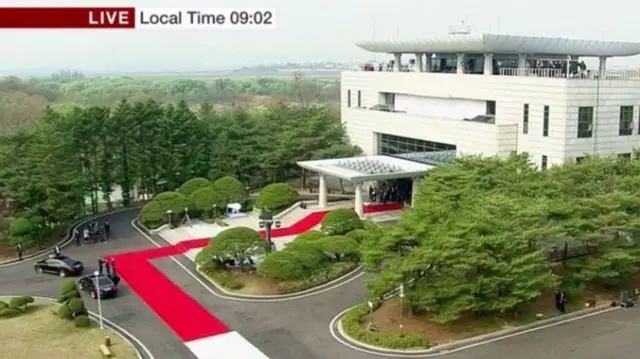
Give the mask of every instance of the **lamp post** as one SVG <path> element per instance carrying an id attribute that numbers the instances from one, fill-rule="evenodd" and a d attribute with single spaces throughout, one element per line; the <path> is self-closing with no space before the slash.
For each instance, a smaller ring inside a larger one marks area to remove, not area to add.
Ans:
<path id="1" fill-rule="evenodd" d="M 404 290 L 404 286 L 402 283 L 399 288 L 400 306 L 400 322 L 399 326 L 400 330 L 400 333 L 403 334 L 403 316 L 404 318 L 403 311 L 403 302 L 405 295 Z"/>
<path id="2" fill-rule="evenodd" d="M 260 212 L 259 219 L 259 227 L 265 229 L 265 238 L 268 243 L 268 252 L 272 252 L 275 246 L 272 241 L 272 235 L 271 230 L 274 225 L 278 229 L 280 226 L 280 221 L 273 218 L 273 213 L 267 209 L 265 209 Z"/>
<path id="3" fill-rule="evenodd" d="M 99 283 L 99 279 L 100 273 L 99 271 L 95 271 L 94 274 L 94 287 L 96 294 L 98 306 L 98 312 L 100 329 L 104 330 L 104 326 L 103 319 L 101 303 L 101 295 Z"/>
<path id="4" fill-rule="evenodd" d="M 214 221 L 217 217 L 217 204 L 215 203 L 213 204 L 212 205 L 212 219 L 214 219 Z"/>
<path id="5" fill-rule="evenodd" d="M 173 212 L 171 209 L 167 209 L 166 212 L 168 220 L 168 224 L 170 225 L 170 228 L 173 228 L 172 220 L 172 216 Z"/>

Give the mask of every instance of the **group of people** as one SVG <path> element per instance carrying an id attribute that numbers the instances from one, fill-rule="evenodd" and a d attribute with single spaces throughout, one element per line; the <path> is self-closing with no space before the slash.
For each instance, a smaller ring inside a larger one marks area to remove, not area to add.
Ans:
<path id="1" fill-rule="evenodd" d="M 410 200 L 412 187 L 410 181 L 393 180 L 391 181 L 382 181 L 379 186 L 369 185 L 369 198 L 370 202 L 379 202 L 386 204 L 389 202 L 397 202 L 404 203 Z"/>
<path id="2" fill-rule="evenodd" d="M 85 244 L 92 240 L 92 238 L 94 242 L 102 242 L 108 240 L 110 237 L 110 225 L 108 221 L 106 221 L 102 224 L 95 221 L 91 221 L 83 228 L 81 236 L 79 229 L 76 227 L 74 230 L 74 238 L 76 245 L 81 245 L 83 239 Z"/>
<path id="3" fill-rule="evenodd" d="M 117 275 L 115 259 L 112 257 L 108 259 L 104 258 L 98 258 L 98 269 L 99 275 L 105 275 L 112 279 L 115 285 L 117 286 L 121 278 Z"/>

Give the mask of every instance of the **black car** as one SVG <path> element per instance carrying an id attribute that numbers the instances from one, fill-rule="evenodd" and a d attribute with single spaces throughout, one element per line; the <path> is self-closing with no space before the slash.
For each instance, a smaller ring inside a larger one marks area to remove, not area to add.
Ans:
<path id="1" fill-rule="evenodd" d="M 70 276 L 79 275 L 84 271 L 84 267 L 82 262 L 72 258 L 64 256 L 58 256 L 54 257 L 51 257 L 40 261 L 35 264 L 34 268 L 37 273 L 45 273 L 56 274 L 62 277 Z"/>
<path id="2" fill-rule="evenodd" d="M 83 291 L 90 293 L 92 298 L 97 299 L 99 293 L 101 299 L 116 296 L 118 292 L 117 285 L 109 276 L 103 275 L 88 275 L 80 279 L 78 283 L 78 288 Z M 96 281 L 99 290 L 100 291 L 96 290 Z"/>

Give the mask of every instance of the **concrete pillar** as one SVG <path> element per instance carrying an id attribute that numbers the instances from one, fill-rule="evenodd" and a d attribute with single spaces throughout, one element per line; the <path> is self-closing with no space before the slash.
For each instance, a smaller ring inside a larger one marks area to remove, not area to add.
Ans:
<path id="1" fill-rule="evenodd" d="M 362 190 L 362 183 L 354 183 L 355 187 L 355 212 L 361 217 L 363 217 L 364 213 L 363 195 Z"/>
<path id="2" fill-rule="evenodd" d="M 326 181 L 326 175 L 322 174 L 320 174 L 319 179 L 319 189 L 318 194 L 319 192 L 319 206 L 322 208 L 327 208 L 327 197 L 328 193 Z"/>
<path id="3" fill-rule="evenodd" d="M 411 206 L 414 207 L 417 194 L 419 191 L 420 178 L 417 177 L 412 179 L 412 191 Z"/>
<path id="4" fill-rule="evenodd" d="M 527 69 L 526 60 L 526 54 L 518 54 L 518 76 L 525 76 L 526 74 L 526 67 Z"/>
<path id="5" fill-rule="evenodd" d="M 493 54 L 491 53 L 485 53 L 484 58 L 484 75 L 493 75 Z"/>
<path id="6" fill-rule="evenodd" d="M 423 72 L 423 54 L 421 53 L 417 53 L 415 54 L 416 68 L 417 72 Z"/>
<path id="7" fill-rule="evenodd" d="M 607 68 L 606 61 L 607 63 L 607 58 L 605 57 L 600 57 L 599 60 L 599 68 L 598 72 L 599 78 L 603 79 L 606 75 Z"/>
<path id="8" fill-rule="evenodd" d="M 397 53 L 395 54 L 394 55 L 394 71 L 399 72 L 402 70 L 402 66 L 401 61 L 402 55 L 401 53 Z"/>
<path id="9" fill-rule="evenodd" d="M 464 64 L 465 54 L 463 53 L 458 53 L 457 56 L 457 74 L 464 74 L 465 68 Z"/>
<path id="10" fill-rule="evenodd" d="M 425 61 L 424 72 L 431 72 L 433 68 L 432 61 L 432 54 L 428 53 L 426 54 L 425 55 Z"/>

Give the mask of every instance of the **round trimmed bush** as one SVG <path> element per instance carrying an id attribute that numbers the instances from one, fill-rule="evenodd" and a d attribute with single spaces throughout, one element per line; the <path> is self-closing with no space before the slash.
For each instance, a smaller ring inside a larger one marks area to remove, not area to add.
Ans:
<path id="1" fill-rule="evenodd" d="M 85 315 L 79 315 L 73 319 L 73 321 L 76 327 L 81 328 L 87 328 L 91 327 L 91 321 L 89 317 Z"/>
<path id="2" fill-rule="evenodd" d="M 316 246 L 314 242 L 299 242 L 290 247 L 288 245 L 283 251 L 290 253 L 301 262 L 303 266 L 308 273 L 317 269 L 324 265 L 330 258 Z"/>
<path id="3" fill-rule="evenodd" d="M 351 231 L 358 229 L 362 229 L 364 226 L 358 215 L 353 209 L 341 208 L 329 212 L 324 218 L 321 227 L 322 230 L 329 235 L 343 235 Z"/>
<path id="4" fill-rule="evenodd" d="M 226 205 L 225 198 L 211 186 L 201 188 L 193 192 L 189 198 L 189 202 L 192 203 L 196 210 L 201 213 L 211 214 L 213 211 L 213 206 L 215 203 L 216 207 L 217 215 L 222 214 L 226 211 Z"/>
<path id="5" fill-rule="evenodd" d="M 9 303 L 10 307 L 17 308 L 23 308 L 27 306 L 30 303 L 27 297 L 23 296 L 19 296 L 21 297 L 15 297 L 11 298 Z"/>
<path id="6" fill-rule="evenodd" d="M 58 316 L 63 319 L 71 320 L 73 316 L 73 314 L 71 310 L 69 308 L 67 304 L 63 304 L 59 307 L 58 312 Z"/>
<path id="7" fill-rule="evenodd" d="M 185 208 L 190 206 L 186 196 L 178 192 L 164 192 L 157 195 L 153 198 L 153 202 L 159 203 L 164 213 L 168 210 L 170 210 L 174 213 L 183 213 Z"/>
<path id="8" fill-rule="evenodd" d="M 358 243 L 362 243 L 364 240 L 368 233 L 366 230 L 362 229 L 355 229 L 345 234 L 345 236 L 355 240 Z"/>
<path id="9" fill-rule="evenodd" d="M 210 181 L 204 178 L 197 177 L 189 180 L 184 183 L 179 187 L 178 192 L 182 194 L 187 197 L 191 196 L 196 191 L 203 188 L 209 187 L 213 184 Z"/>
<path id="10" fill-rule="evenodd" d="M 164 212 L 161 204 L 153 201 L 151 201 L 144 206 L 140 214 L 140 220 L 146 227 L 150 229 L 154 229 L 159 227 L 167 221 L 165 210 Z"/>
<path id="11" fill-rule="evenodd" d="M 301 234 L 297 236 L 294 240 L 294 242 L 306 242 L 313 241 L 317 240 L 326 236 L 324 232 L 316 230 L 312 230 Z"/>
<path id="12" fill-rule="evenodd" d="M 16 317 L 22 314 L 23 312 L 17 308 L 9 307 L 1 310 L 0 311 L 0 317 L 5 318 L 11 318 Z"/>
<path id="13" fill-rule="evenodd" d="M 339 260 L 344 256 L 350 256 L 358 254 L 359 246 L 357 242 L 353 239 L 345 236 L 332 236 L 319 239 L 315 244 L 320 250 L 326 253 L 330 253 Z"/>
<path id="14" fill-rule="evenodd" d="M 60 285 L 60 293 L 61 295 L 65 295 L 68 293 L 73 292 L 77 292 L 77 287 L 75 281 L 72 279 L 67 279 L 63 281 L 62 281 Z"/>
<path id="15" fill-rule="evenodd" d="M 285 281 L 299 279 L 307 274 L 302 262 L 292 253 L 285 250 L 272 253 L 262 262 L 258 269 L 258 273 L 266 277 L 279 279 Z"/>
<path id="16" fill-rule="evenodd" d="M 284 209 L 292 205 L 297 201 L 298 195 L 297 191 L 290 185 L 285 183 L 274 183 L 276 184 L 271 184 L 263 188 L 256 199 L 255 207 L 261 209 L 267 209 L 273 211 Z"/>
<path id="17" fill-rule="evenodd" d="M 9 307 L 9 304 L 3 301 L 0 301 L 0 310 L 4 309 Z"/>
<path id="18" fill-rule="evenodd" d="M 232 203 L 244 203 L 248 196 L 245 190 L 244 186 L 240 181 L 233 177 L 229 176 L 225 176 L 220 178 L 213 182 L 213 189 L 220 194 L 223 198 L 225 204 Z"/>
<path id="19" fill-rule="evenodd" d="M 268 244 L 267 241 L 263 240 L 259 233 L 251 228 L 243 227 L 234 227 L 222 231 L 211 240 L 208 248 L 212 254 L 221 257 L 227 256 L 238 257 L 242 257 L 245 252 L 259 248 L 267 249 L 266 248 Z"/>
<path id="20" fill-rule="evenodd" d="M 87 312 L 86 311 L 86 309 L 84 301 L 80 298 L 75 298 L 71 300 L 70 300 L 68 304 L 67 305 L 72 314 L 81 313 Z"/>

